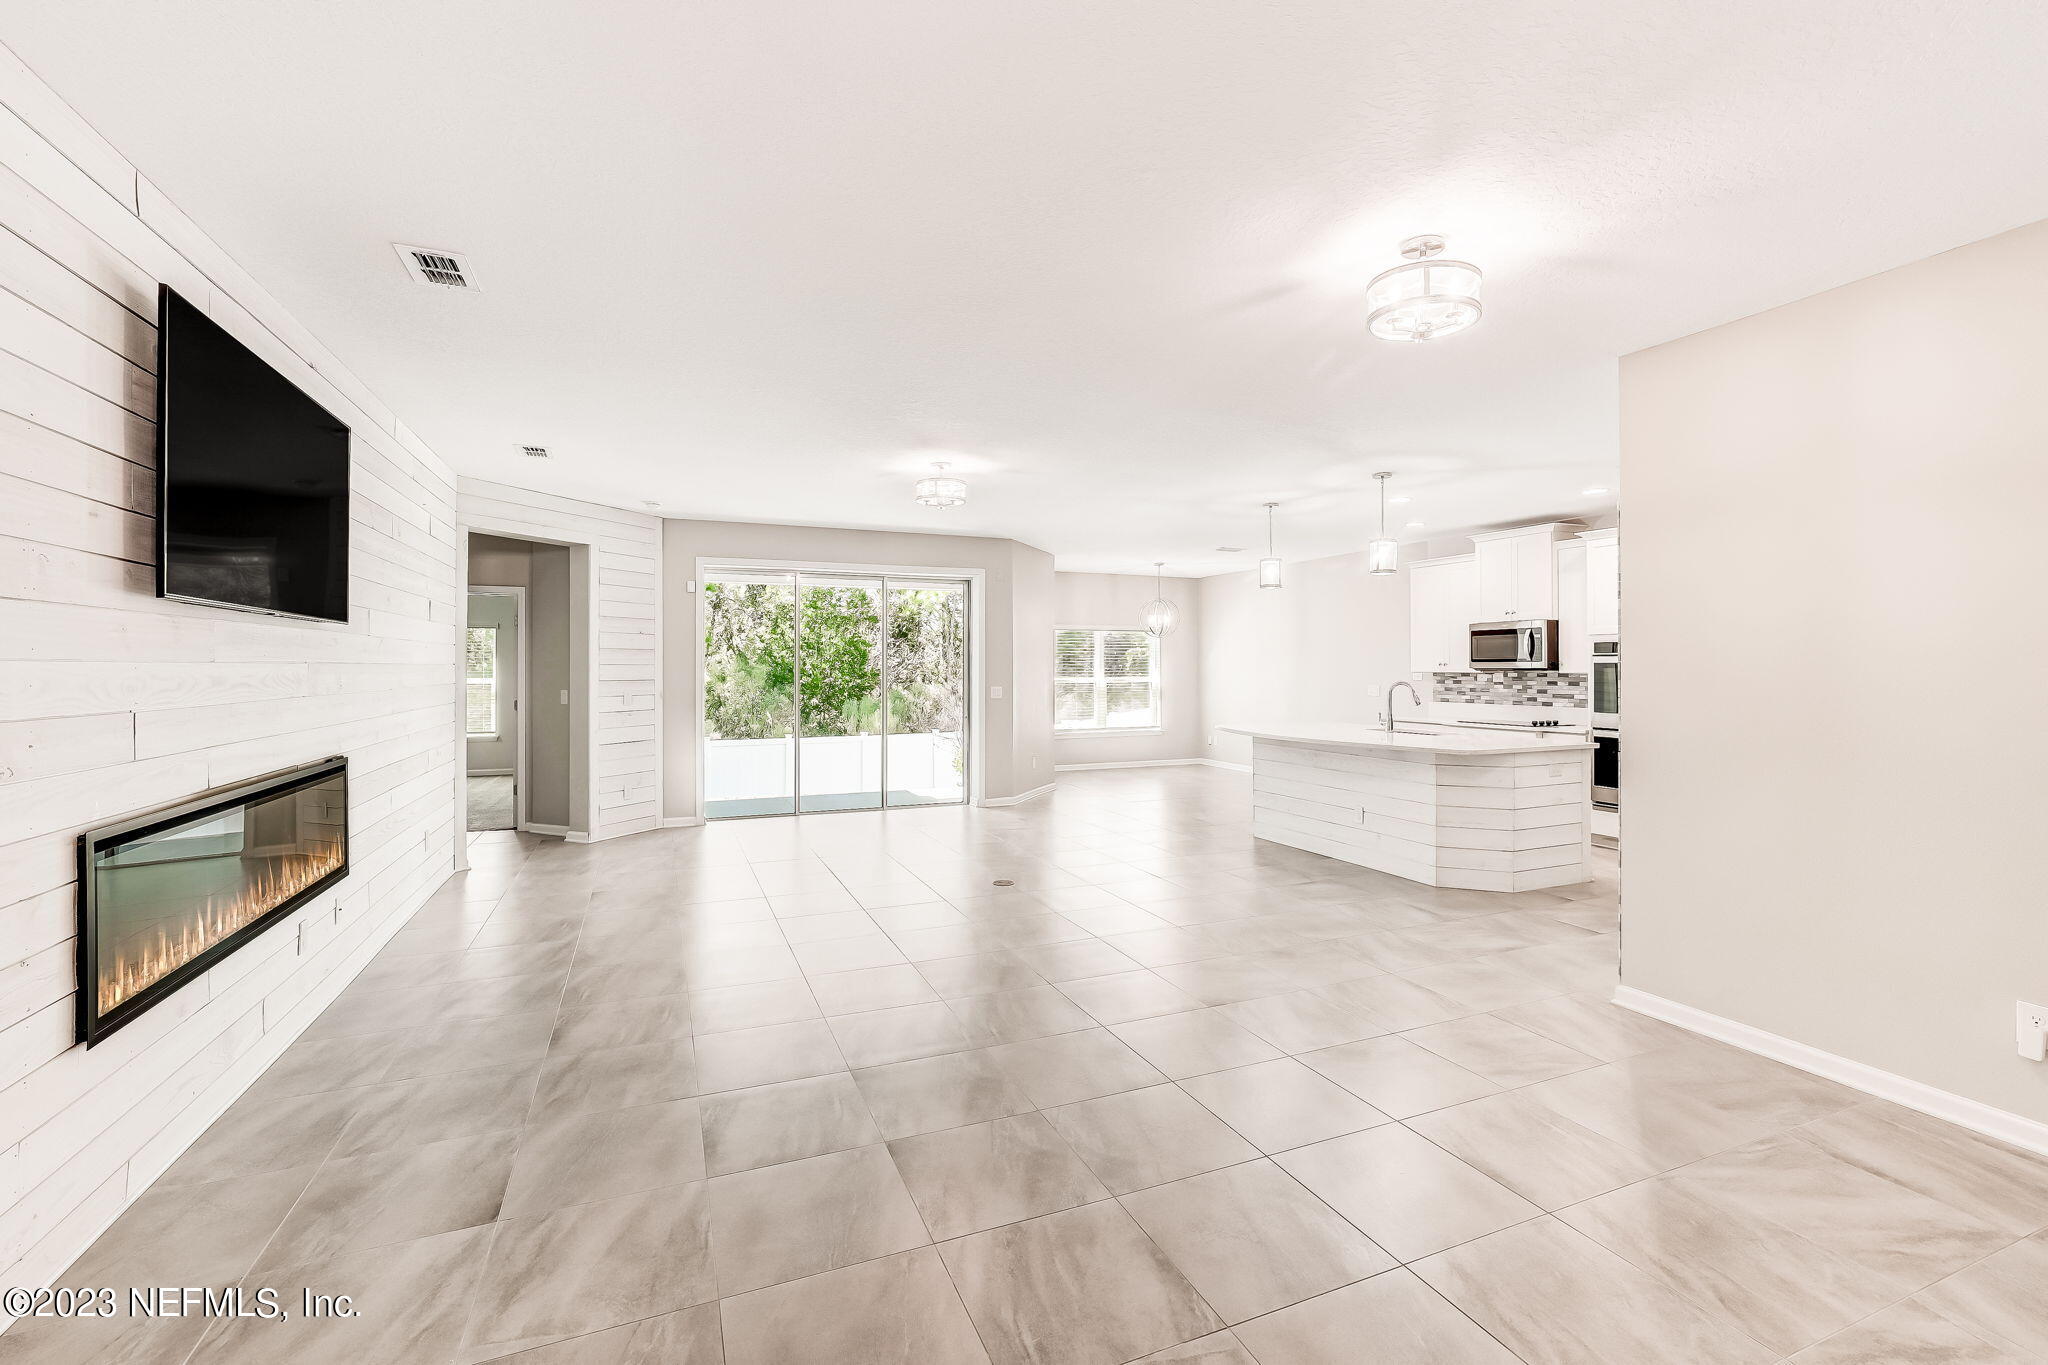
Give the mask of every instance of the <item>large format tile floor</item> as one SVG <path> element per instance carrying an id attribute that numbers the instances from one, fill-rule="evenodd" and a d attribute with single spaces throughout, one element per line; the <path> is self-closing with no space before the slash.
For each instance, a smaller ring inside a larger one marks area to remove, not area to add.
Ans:
<path id="1" fill-rule="evenodd" d="M 68 1284 L 241 1284 L 352 1295 L 357 1318 L 321 1321 L 23 1322 L 0 1339 L 4 1361 L 753 1365 L 1012 1362 L 1316 1363 L 2038 1361 L 2048 1357 L 2048 1162 L 1615 1008 L 1615 875 L 1558 894 L 1443 892 L 1250 840 L 1244 779 L 1204 768 L 1074 774 L 1037 805 L 736 823 L 579 847 L 505 834 L 476 837 L 473 870 L 440 893 L 282 1058 L 71 1270 Z"/>

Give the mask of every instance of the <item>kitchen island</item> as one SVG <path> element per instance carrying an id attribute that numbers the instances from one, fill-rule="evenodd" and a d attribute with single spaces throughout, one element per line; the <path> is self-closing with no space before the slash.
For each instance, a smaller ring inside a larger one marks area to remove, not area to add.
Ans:
<path id="1" fill-rule="evenodd" d="M 1438 887 L 1510 892 L 1574 884 L 1590 878 L 1592 742 L 1587 737 L 1454 729 L 1383 729 L 1380 725 L 1282 722 L 1268 726 L 1220 727 L 1253 740 L 1254 836 Z"/>

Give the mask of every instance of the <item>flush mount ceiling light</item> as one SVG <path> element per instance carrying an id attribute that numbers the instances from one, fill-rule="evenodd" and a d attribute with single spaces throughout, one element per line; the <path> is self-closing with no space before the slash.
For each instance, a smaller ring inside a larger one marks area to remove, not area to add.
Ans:
<path id="1" fill-rule="evenodd" d="M 1260 560 L 1258 582 L 1261 589 L 1282 589 L 1282 561 L 1277 555 L 1274 548 L 1274 509 L 1279 505 L 1273 501 L 1264 504 L 1268 514 L 1268 555 Z"/>
<path id="2" fill-rule="evenodd" d="M 1155 562 L 1155 598 L 1144 605 L 1141 611 L 1141 625 L 1146 633 L 1156 639 L 1163 637 L 1173 630 L 1178 620 L 1178 606 L 1163 597 L 1163 561 Z"/>
<path id="3" fill-rule="evenodd" d="M 1582 496 L 1605 496 L 1611 491 L 1605 487 L 1589 487 L 1582 489 Z"/>
<path id="4" fill-rule="evenodd" d="M 1388 341 L 1427 341 L 1441 339 L 1466 329 L 1478 321 L 1483 310 L 1477 297 L 1483 276 L 1477 268 L 1464 262 L 1437 258 L 1446 245 L 1441 235 L 1425 234 L 1404 240 L 1399 250 L 1407 262 L 1378 274 L 1367 286 L 1368 325 L 1373 335 Z"/>
<path id="5" fill-rule="evenodd" d="M 1386 486 L 1393 473 L 1386 471 L 1373 474 L 1380 488 L 1380 513 L 1378 537 L 1370 542 L 1368 548 L 1368 574 L 1383 575 L 1395 573 L 1398 566 L 1398 543 L 1388 536 L 1386 528 Z"/>
<path id="6" fill-rule="evenodd" d="M 946 462 L 935 462 L 933 467 L 938 473 L 918 480 L 914 486 L 914 500 L 920 505 L 943 509 L 961 506 L 967 501 L 968 491 L 966 482 L 960 478 L 944 475 L 949 466 Z"/>

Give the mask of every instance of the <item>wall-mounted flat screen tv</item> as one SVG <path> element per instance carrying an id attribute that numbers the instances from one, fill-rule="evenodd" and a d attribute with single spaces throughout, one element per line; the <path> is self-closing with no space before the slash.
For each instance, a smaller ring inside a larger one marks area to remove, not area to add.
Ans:
<path id="1" fill-rule="evenodd" d="M 350 428 L 170 287 L 160 287 L 157 383 L 159 597 L 288 616 L 345 622 L 348 615 Z"/>

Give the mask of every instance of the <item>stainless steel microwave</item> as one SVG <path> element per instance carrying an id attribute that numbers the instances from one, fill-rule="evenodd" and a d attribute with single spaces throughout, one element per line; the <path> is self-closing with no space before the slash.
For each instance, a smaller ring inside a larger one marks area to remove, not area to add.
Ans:
<path id="1" fill-rule="evenodd" d="M 1469 628 L 1470 665 L 1476 670 L 1555 670 L 1558 665 L 1558 622 L 1554 620 L 1525 620 L 1517 621 L 1475 623 Z"/>

